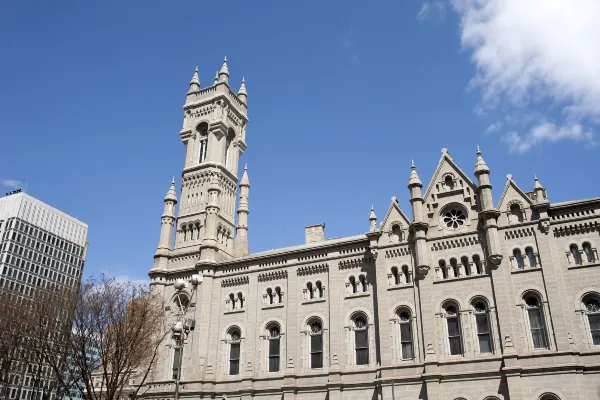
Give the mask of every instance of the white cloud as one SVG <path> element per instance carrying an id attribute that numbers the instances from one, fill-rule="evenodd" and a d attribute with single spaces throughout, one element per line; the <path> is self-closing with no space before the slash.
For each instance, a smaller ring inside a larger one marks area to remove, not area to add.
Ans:
<path id="1" fill-rule="evenodd" d="M 502 139 L 509 147 L 509 152 L 524 153 L 530 150 L 534 146 L 546 142 L 554 143 L 558 141 L 568 139 L 583 142 L 591 146 L 595 146 L 594 135 L 592 130 L 583 127 L 577 123 L 570 125 L 557 126 L 552 123 L 545 122 L 534 127 L 524 135 L 515 132 L 511 132 L 503 136 Z"/>
<path id="2" fill-rule="evenodd" d="M 446 12 L 446 2 L 439 0 L 434 1 L 427 1 L 423 3 L 417 15 L 417 21 L 422 22 L 429 18 L 436 18 L 441 21 L 445 16 Z"/>
<path id="3" fill-rule="evenodd" d="M 491 110 L 501 105 L 505 111 L 510 112 L 510 108 L 536 112 L 542 107 L 545 114 L 541 121 L 565 120 L 556 126 L 537 120 L 537 125 L 524 136 L 515 133 L 506 135 L 505 139 L 513 151 L 524 152 L 536 144 L 569 139 L 590 141 L 594 134 L 583 125 L 600 122 L 600 32 L 600 0 L 452 0 L 453 5 L 460 18 L 462 48 L 469 50 L 477 72 L 471 83 L 473 87 L 481 89 L 483 106 Z M 548 115 L 549 109 L 553 109 L 554 115 Z"/>
<path id="4" fill-rule="evenodd" d="M 499 131 L 504 125 L 505 124 L 501 121 L 496 121 L 488 126 L 485 131 L 486 134 L 490 134 Z"/>
<path id="5" fill-rule="evenodd" d="M 0 182 L 1 185 L 7 187 L 11 189 L 15 189 L 20 188 L 23 186 L 23 182 L 19 181 L 20 180 L 6 179 L 1 179 Z"/>

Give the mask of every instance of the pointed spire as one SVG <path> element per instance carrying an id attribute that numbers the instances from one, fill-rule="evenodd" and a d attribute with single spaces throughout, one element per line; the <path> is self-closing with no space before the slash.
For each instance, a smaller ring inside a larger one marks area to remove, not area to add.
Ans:
<path id="1" fill-rule="evenodd" d="M 534 173 L 534 189 L 544 189 L 540 182 L 539 182 L 538 178 Z"/>
<path id="2" fill-rule="evenodd" d="M 416 171 L 416 167 L 414 163 L 414 160 L 412 160 L 411 165 L 411 171 L 408 183 L 409 188 L 413 186 L 418 186 L 422 187 L 422 183 Z"/>
<path id="3" fill-rule="evenodd" d="M 188 93 L 188 94 L 192 93 L 197 92 L 200 90 L 200 81 L 198 75 L 198 68 L 196 65 L 196 68 L 192 78 L 190 82 L 190 87 Z"/>
<path id="4" fill-rule="evenodd" d="M 219 80 L 219 71 L 216 71 L 216 72 L 214 79 L 214 83 L 212 84 L 217 84 Z"/>
<path id="5" fill-rule="evenodd" d="M 376 215 L 374 211 L 374 206 L 372 205 L 370 214 L 369 219 L 371 220 L 375 220 L 377 219 Z"/>
<path id="6" fill-rule="evenodd" d="M 238 92 L 238 97 L 244 102 L 246 102 L 247 98 L 247 94 L 245 82 L 245 78 L 242 78 L 242 82 L 240 88 Z"/>
<path id="7" fill-rule="evenodd" d="M 174 177 L 173 177 L 170 188 L 169 189 L 165 197 L 164 201 L 172 201 L 176 203 L 177 203 L 177 197 L 175 188 L 175 184 Z"/>
<path id="8" fill-rule="evenodd" d="M 376 230 L 376 224 L 377 218 L 374 211 L 374 206 L 372 205 L 369 218 L 370 224 L 370 232 L 372 232 Z"/>
<path id="9" fill-rule="evenodd" d="M 482 154 L 480 150 L 479 146 L 477 146 L 477 159 L 475 168 L 474 173 L 477 176 L 481 174 L 487 173 L 487 174 L 491 173 L 487 165 L 483 159 L 481 155 Z"/>
<path id="10" fill-rule="evenodd" d="M 248 178 L 247 167 L 247 163 L 244 168 L 244 172 L 240 182 L 240 187 L 243 186 L 245 186 L 250 187 L 250 183 Z"/>
<path id="11" fill-rule="evenodd" d="M 219 72 L 219 82 L 227 82 L 229 77 L 229 73 L 227 64 L 227 60 L 225 56 L 223 63 L 223 64 Z"/>

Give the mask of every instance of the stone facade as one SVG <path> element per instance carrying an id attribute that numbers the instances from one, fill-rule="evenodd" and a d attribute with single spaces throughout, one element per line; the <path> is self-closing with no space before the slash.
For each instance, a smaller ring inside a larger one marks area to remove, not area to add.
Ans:
<path id="1" fill-rule="evenodd" d="M 211 86 L 202 89 L 195 73 L 184 109 L 184 127 L 180 134 L 187 149 L 178 216 L 175 211 L 177 198 L 173 182 L 165 201 L 159 246 L 150 275 L 154 289 L 164 296 L 171 321 L 178 319 L 174 283 L 188 282 L 177 298 L 184 300 L 185 316 L 197 322 L 184 344 L 178 393 L 179 398 L 280 399 L 312 399 L 547 400 L 600 399 L 600 263 L 597 250 L 599 244 L 600 198 L 553 203 L 536 177 L 532 191 L 523 191 L 509 175 L 501 195 L 493 201 L 488 168 L 478 149 L 473 182 L 444 148 L 434 175 L 425 191 L 413 163 L 408 182 L 412 219 L 403 211 L 395 197 L 380 224 L 372 209 L 366 233 L 326 241 L 323 224 L 308 226 L 304 245 L 248 254 L 249 183 L 247 169 L 238 183 L 238 159 L 246 147 L 247 95 L 244 82 L 237 96 L 229 88 L 226 62 Z M 173 398 L 178 365 L 174 365 L 175 337 L 165 343 L 145 397 Z M 236 235 L 234 239 L 234 211 L 238 184 L 240 188 Z M 200 285 L 189 284 L 194 273 L 202 277 Z"/>

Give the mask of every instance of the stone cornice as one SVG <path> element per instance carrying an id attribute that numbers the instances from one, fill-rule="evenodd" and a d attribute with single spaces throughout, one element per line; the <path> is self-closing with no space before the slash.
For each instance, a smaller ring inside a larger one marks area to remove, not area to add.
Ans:
<path id="1" fill-rule="evenodd" d="M 247 276 L 236 276 L 238 277 L 227 278 L 222 280 L 221 282 L 221 286 L 223 287 L 227 287 L 240 286 L 247 285 L 249 282 L 249 277 Z"/>
<path id="2" fill-rule="evenodd" d="M 312 275 L 314 274 L 328 272 L 329 268 L 329 266 L 326 262 L 322 264 L 315 264 L 299 267 L 297 270 L 297 274 L 300 276 Z"/>

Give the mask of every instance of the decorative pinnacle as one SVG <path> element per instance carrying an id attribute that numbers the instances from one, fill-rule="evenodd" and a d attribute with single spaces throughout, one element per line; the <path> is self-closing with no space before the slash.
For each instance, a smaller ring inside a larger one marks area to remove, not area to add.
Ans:
<path id="1" fill-rule="evenodd" d="M 245 164 L 244 171 L 243 175 L 240 181 L 240 187 L 244 186 L 249 187 L 250 187 L 250 184 L 247 171 L 247 164 Z"/>
<path id="2" fill-rule="evenodd" d="M 408 187 L 410 188 L 414 186 L 417 186 L 422 187 L 422 183 L 416 171 L 416 167 L 413 160 L 411 164 L 411 171 L 408 183 Z"/>
<path id="3" fill-rule="evenodd" d="M 537 176 L 534 173 L 534 189 L 543 189 L 543 187 L 539 181 Z"/>
<path id="4" fill-rule="evenodd" d="M 215 85 L 218 82 L 219 78 L 219 71 L 216 71 L 215 77 L 214 80 Z"/>
<path id="5" fill-rule="evenodd" d="M 196 92 L 200 90 L 200 81 L 198 75 L 198 68 L 196 65 L 195 71 L 192 78 L 190 82 L 190 88 L 188 92 L 189 93 L 191 93 Z"/>
<path id="6" fill-rule="evenodd" d="M 481 155 L 481 153 L 479 145 L 477 145 L 477 155 Z"/>
<path id="7" fill-rule="evenodd" d="M 169 189 L 165 197 L 164 201 L 171 201 L 175 203 L 177 203 L 177 198 L 176 194 L 174 177 L 173 177 L 170 188 Z"/>
<path id="8" fill-rule="evenodd" d="M 377 218 L 374 211 L 374 206 L 372 205 L 370 213 L 369 220 L 376 220 Z"/>
<path id="9" fill-rule="evenodd" d="M 415 159 L 411 160 L 411 170 L 416 170 L 416 166 L 415 165 L 414 160 Z"/>
<path id="10" fill-rule="evenodd" d="M 228 66 L 227 65 L 227 60 L 225 56 L 223 63 L 223 64 L 220 71 L 219 70 L 219 75 L 223 74 L 229 76 Z"/>
<path id="11" fill-rule="evenodd" d="M 491 173 L 487 165 L 483 159 L 481 153 L 479 146 L 477 146 L 477 159 L 475 168 L 474 173 L 477 176 L 481 174 L 487 173 L 487 174 Z"/>
<path id="12" fill-rule="evenodd" d="M 240 88 L 238 92 L 238 96 L 247 96 L 247 93 L 245 84 L 245 80 L 246 79 L 242 78 L 242 82 Z"/>

